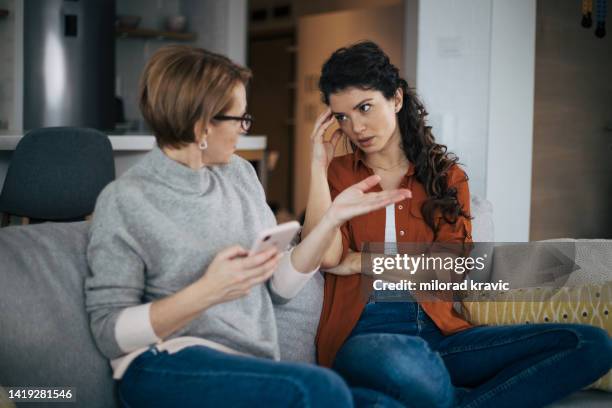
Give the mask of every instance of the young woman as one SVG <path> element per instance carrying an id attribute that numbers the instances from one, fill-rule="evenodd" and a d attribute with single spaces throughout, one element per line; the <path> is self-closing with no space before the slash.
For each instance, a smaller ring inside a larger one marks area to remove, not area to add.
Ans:
<path id="1" fill-rule="evenodd" d="M 275 225 L 274 217 L 265 200 L 263 189 L 251 165 L 234 154 L 239 136 L 248 131 L 253 119 L 246 113 L 246 85 L 251 73 L 220 55 L 192 47 L 172 46 L 158 50 L 146 64 L 141 83 L 140 108 L 156 137 L 158 147 L 116 181 L 107 186 L 98 199 L 92 223 L 87 255 L 92 274 L 86 281 L 86 304 L 90 317 L 93 336 L 100 350 L 112 361 L 115 379 L 119 380 L 119 398 L 126 407 L 151 407 L 252 406 L 253 402 L 268 407 L 318 407 L 327 404 L 349 408 L 356 401 L 385 401 L 389 398 L 364 389 L 349 390 L 344 381 L 330 370 L 310 365 L 278 362 L 279 350 L 272 302 L 292 298 L 314 273 L 337 228 L 352 217 L 406 198 L 404 190 L 364 194 L 379 178 L 371 177 L 340 193 L 306 239 L 286 255 L 273 250 L 251 255 L 247 251 L 261 230 Z"/>
<path id="2" fill-rule="evenodd" d="M 434 242 L 471 243 L 470 201 L 467 176 L 443 145 L 437 144 L 425 120 L 427 113 L 416 95 L 379 47 L 371 41 L 336 50 L 323 66 L 319 85 L 328 108 L 319 118 L 312 133 L 312 163 L 310 193 L 303 236 L 308 236 L 330 207 L 332 200 L 356 182 L 377 174 L 382 181 L 370 191 L 377 192 L 402 188 L 410 189 L 412 197 L 383 209 L 350 220 L 337 232 L 323 259 L 323 267 L 327 268 L 323 308 L 317 339 L 319 363 L 337 370 L 351 386 L 368 385 L 411 407 L 446 407 L 456 405 L 464 407 L 536 407 L 543 406 L 581 389 L 607 372 L 612 365 L 612 342 L 604 330 L 586 325 L 541 324 L 489 327 L 473 327 L 455 312 L 450 302 L 374 302 L 361 294 L 368 281 L 361 273 L 361 247 L 367 242 Z M 342 138 L 347 138 L 354 152 L 334 158 L 335 148 Z M 322 136 L 335 120 L 339 126 L 328 141 Z"/>

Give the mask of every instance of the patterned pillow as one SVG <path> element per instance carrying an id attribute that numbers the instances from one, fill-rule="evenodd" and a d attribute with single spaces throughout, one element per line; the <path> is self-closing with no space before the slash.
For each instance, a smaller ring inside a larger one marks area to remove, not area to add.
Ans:
<path id="1" fill-rule="evenodd" d="M 607 283 L 560 288 L 540 287 L 524 289 L 516 289 L 505 292 L 485 292 L 473 293 L 463 301 L 461 307 L 464 317 L 473 324 L 500 325 L 530 323 L 575 323 L 588 324 L 602 328 L 612 335 L 612 282 Z M 588 387 L 612 392 L 612 370 Z"/>

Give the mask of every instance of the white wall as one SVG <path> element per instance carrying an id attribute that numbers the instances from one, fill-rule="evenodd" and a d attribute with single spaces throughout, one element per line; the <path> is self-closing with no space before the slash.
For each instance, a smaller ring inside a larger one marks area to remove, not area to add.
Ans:
<path id="1" fill-rule="evenodd" d="M 493 204 L 496 241 L 529 241 L 533 131 L 535 51 L 536 0 L 509 1 L 503 0 L 493 0 L 492 13 L 489 114 L 489 134 L 487 154 L 487 173 L 486 196 Z"/>
<path id="2" fill-rule="evenodd" d="M 430 0 L 419 2 L 417 74 L 416 87 L 429 113 L 429 122 L 437 141 L 448 146 L 449 150 L 457 154 L 469 174 L 471 192 L 481 196 L 485 196 L 486 162 L 486 150 L 488 131 L 488 122 L 487 118 L 489 94 L 490 24 L 491 4 L 490 0 L 474 0 L 467 3 L 450 0 Z"/>
<path id="3" fill-rule="evenodd" d="M 535 45 L 535 0 L 512 1 L 496 0 L 473 0 L 469 2 L 454 0 L 406 0 L 405 42 L 410 48 L 410 37 L 415 35 L 414 24 L 418 24 L 416 50 L 405 49 L 406 53 L 416 55 L 416 87 L 430 115 L 430 122 L 437 140 L 459 156 L 469 175 L 471 192 L 485 197 L 493 203 L 496 241 L 527 241 L 529 237 L 529 215 L 531 184 L 531 156 L 533 125 L 533 92 Z M 407 78 L 411 78 L 412 72 L 404 72 Z M 418 21 L 414 20 L 414 12 L 418 12 Z"/>

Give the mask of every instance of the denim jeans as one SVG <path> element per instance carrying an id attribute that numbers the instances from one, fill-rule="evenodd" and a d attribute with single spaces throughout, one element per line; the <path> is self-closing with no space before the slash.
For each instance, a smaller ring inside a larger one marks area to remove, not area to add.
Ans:
<path id="1" fill-rule="evenodd" d="M 382 392 L 410 407 L 541 407 L 573 393 L 592 383 L 612 368 L 612 341 L 604 330 L 592 326 L 576 324 L 528 324 L 501 326 L 478 326 L 445 337 L 416 302 L 382 302 L 368 304 L 351 334 L 337 355 L 333 368 L 353 387 L 367 386 Z"/>
<path id="2" fill-rule="evenodd" d="M 362 387 L 349 388 L 343 379 L 331 370 L 309 364 L 279 362 L 267 359 L 226 354 L 203 346 L 192 346 L 175 353 L 161 352 L 153 347 L 132 362 L 119 383 L 119 400 L 124 407 L 250 407 L 257 406 L 269 408 L 282 407 L 320 407 L 324 406 L 345 407 L 403 407 L 398 402 L 380 392 Z"/>

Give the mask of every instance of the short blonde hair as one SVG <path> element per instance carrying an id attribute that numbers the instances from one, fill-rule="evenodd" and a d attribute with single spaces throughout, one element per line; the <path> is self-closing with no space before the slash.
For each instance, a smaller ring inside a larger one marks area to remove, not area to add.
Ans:
<path id="1" fill-rule="evenodd" d="M 159 146 L 179 148 L 195 141 L 194 126 L 200 119 L 206 124 L 215 116 L 227 109 L 232 99 L 232 93 L 236 84 L 241 83 L 246 86 L 251 76 L 250 70 L 234 63 L 226 57 L 200 48 L 177 45 L 171 45 L 160 49 L 152 55 L 145 67 L 140 84 L 140 110 L 155 136 Z"/>

